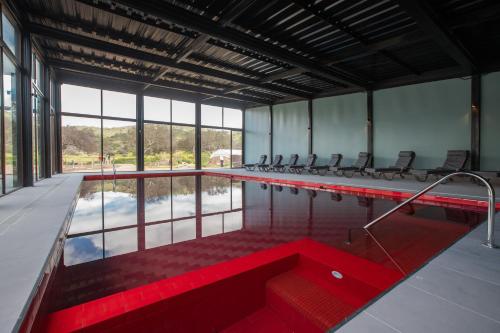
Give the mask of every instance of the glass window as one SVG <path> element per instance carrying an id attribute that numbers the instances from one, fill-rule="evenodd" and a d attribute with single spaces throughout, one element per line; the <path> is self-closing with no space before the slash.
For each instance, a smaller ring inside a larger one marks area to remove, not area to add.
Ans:
<path id="1" fill-rule="evenodd" d="M 224 117 L 224 121 L 223 126 L 227 128 L 234 128 L 241 129 L 242 127 L 242 111 L 238 109 L 226 108 L 224 108 L 224 112 L 223 113 Z"/>
<path id="2" fill-rule="evenodd" d="M 64 113 L 73 113 L 93 115 L 101 115 L 101 93 L 99 89 L 96 89 L 78 86 L 63 84 L 61 87 L 61 111 Z"/>
<path id="3" fill-rule="evenodd" d="M 4 127 L 5 149 L 5 173 L 4 178 L 6 193 L 20 186 L 18 158 L 20 144 L 19 139 L 20 135 L 19 131 L 20 131 L 18 118 L 17 99 L 18 72 L 13 62 L 4 54 L 3 57 L 3 90 L 4 112 Z"/>
<path id="4" fill-rule="evenodd" d="M 168 124 L 160 124 L 144 123 L 144 164 L 145 170 L 165 170 L 171 168 L 171 156 L 170 152 L 171 148 L 171 126 Z"/>
<path id="5" fill-rule="evenodd" d="M 195 124 L 195 104 L 193 103 L 172 100 L 172 122 L 176 123 L 191 124 Z"/>
<path id="6" fill-rule="evenodd" d="M 2 28 L 3 40 L 7 46 L 14 54 L 15 55 L 17 55 L 18 43 L 18 33 L 14 25 L 7 16 L 3 13 L 2 14 Z"/>
<path id="7" fill-rule="evenodd" d="M 114 165 L 117 171 L 136 171 L 136 122 L 111 120 L 103 119 L 103 170 L 112 170 Z"/>
<path id="8" fill-rule="evenodd" d="M 35 182 L 41 178 L 42 159 L 43 135 L 42 126 L 41 103 L 41 98 L 38 94 L 33 91 L 32 94 L 32 106 L 33 110 L 32 115 L 32 138 L 33 160 L 33 175 Z"/>
<path id="9" fill-rule="evenodd" d="M 103 90 L 103 116 L 115 117 L 135 119 L 136 117 L 136 95 L 112 91 Z"/>
<path id="10" fill-rule="evenodd" d="M 231 138 L 230 131 L 221 129 L 201 128 L 201 134 L 202 168 L 229 168 L 231 161 L 231 148 L 230 150 Z"/>
<path id="11" fill-rule="evenodd" d="M 101 132 L 101 120 L 92 118 L 61 116 L 62 157 L 63 163 L 63 172 L 83 172 L 96 171 L 100 170 Z"/>
<path id="12" fill-rule="evenodd" d="M 187 126 L 172 126 L 172 169 L 195 169 L 195 128 Z"/>
<path id="13" fill-rule="evenodd" d="M 222 107 L 213 106 L 207 105 L 201 105 L 201 125 L 210 126 L 222 127 Z"/>
<path id="14" fill-rule="evenodd" d="M 238 131 L 232 131 L 231 136 L 232 143 L 231 146 L 231 167 L 233 168 L 237 168 L 242 166 L 242 132 Z"/>
<path id="15" fill-rule="evenodd" d="M 145 96 L 144 99 L 144 120 L 159 121 L 166 122 L 170 122 L 171 119 L 170 114 L 170 99 L 164 99 Z"/>

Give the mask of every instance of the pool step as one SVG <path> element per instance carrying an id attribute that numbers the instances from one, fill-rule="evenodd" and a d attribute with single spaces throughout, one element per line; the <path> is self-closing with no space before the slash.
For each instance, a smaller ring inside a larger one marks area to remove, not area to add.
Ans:
<path id="1" fill-rule="evenodd" d="M 222 333 L 291 333 L 296 332 L 291 327 L 287 325 L 283 319 L 269 306 L 266 306 L 248 316 L 222 331 Z"/>
<path id="2" fill-rule="evenodd" d="M 334 326 L 355 311 L 355 307 L 349 304 L 316 283 L 294 271 L 281 274 L 269 280 L 266 285 L 266 300 L 268 305 L 283 317 L 290 326 L 293 327 L 295 332 L 323 332 Z"/>

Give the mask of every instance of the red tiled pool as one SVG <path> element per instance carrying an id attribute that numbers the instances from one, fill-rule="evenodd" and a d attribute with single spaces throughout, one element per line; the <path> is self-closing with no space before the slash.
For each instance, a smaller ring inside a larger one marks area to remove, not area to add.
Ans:
<path id="1" fill-rule="evenodd" d="M 485 209 L 471 205 L 443 204 L 413 204 L 402 209 L 371 228 L 371 235 L 364 232 L 363 226 L 396 205 L 399 201 L 385 197 L 275 185 L 226 177 L 193 175 L 143 177 L 84 181 L 67 237 L 61 261 L 52 277 L 52 283 L 43 301 L 43 312 L 35 326 L 38 332 L 124 332 L 322 332 L 341 324 L 357 311 L 473 228 L 485 219 Z"/>

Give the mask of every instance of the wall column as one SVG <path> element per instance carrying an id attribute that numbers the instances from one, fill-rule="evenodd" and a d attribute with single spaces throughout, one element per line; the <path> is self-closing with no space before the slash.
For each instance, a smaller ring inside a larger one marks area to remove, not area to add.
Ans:
<path id="1" fill-rule="evenodd" d="M 244 107 L 242 110 L 242 153 L 241 162 L 243 166 L 246 162 L 245 157 L 245 113 L 246 109 Z"/>
<path id="2" fill-rule="evenodd" d="M 141 92 L 136 95 L 136 151 L 137 167 L 137 171 L 144 171 L 144 94 Z"/>
<path id="3" fill-rule="evenodd" d="M 308 99 L 308 154 L 312 154 L 313 152 L 313 101 L 312 99 Z"/>
<path id="4" fill-rule="evenodd" d="M 201 104 L 199 100 L 195 104 L 195 169 L 199 170 L 202 168 L 201 161 Z"/>
<path id="5" fill-rule="evenodd" d="M 273 158 L 273 105 L 269 105 L 269 115 L 270 119 L 269 134 L 270 139 L 269 142 L 270 142 L 269 153 L 270 154 L 269 159 L 270 163 L 272 162 Z"/>
<path id="6" fill-rule="evenodd" d="M 471 164 L 470 166 L 472 170 L 480 170 L 480 136 L 481 130 L 480 126 L 481 120 L 481 75 L 473 75 L 471 81 Z"/>
<path id="7" fill-rule="evenodd" d="M 29 32 L 24 32 L 22 36 L 22 63 L 21 86 L 21 139 L 21 149 L 20 153 L 22 157 L 21 162 L 20 169 L 22 169 L 22 186 L 34 186 L 33 173 L 32 130 L 31 80 L 32 63 L 31 56 L 31 37 Z"/>
<path id="8" fill-rule="evenodd" d="M 374 150 L 373 137 L 373 91 L 368 89 L 367 94 L 367 152 L 371 154 L 373 154 Z M 373 166 L 374 160 L 373 155 L 369 166 Z"/>

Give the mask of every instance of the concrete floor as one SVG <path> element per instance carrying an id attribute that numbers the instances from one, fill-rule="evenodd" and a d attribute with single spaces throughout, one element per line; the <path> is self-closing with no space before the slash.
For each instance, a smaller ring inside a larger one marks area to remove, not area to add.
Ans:
<path id="1" fill-rule="evenodd" d="M 483 224 L 438 256 L 432 261 L 343 325 L 334 328 L 339 332 L 500 332 L 500 249 L 491 250 L 479 244 L 486 236 L 486 225 Z M 22 189 L 0 198 L 0 292 L 2 299 L 0 303 L 0 332 L 12 332 L 17 330 L 44 274 L 53 264 L 51 253 L 61 240 L 59 236 L 71 217 L 69 213 L 76 197 L 82 174 L 58 175 L 40 182 L 33 187 Z M 373 179 L 369 177 L 356 177 L 349 179 L 341 177 L 249 172 L 239 169 L 222 171 L 233 174 L 248 174 L 281 179 L 305 180 L 327 184 L 367 187 L 376 189 L 415 192 L 426 185 L 409 179 L 389 181 Z M 437 188 L 432 194 L 473 199 L 486 199 L 486 188 L 465 181 L 457 181 Z M 500 223 L 496 224 L 496 231 L 500 236 Z M 500 185 L 495 187 L 500 195 Z"/>

